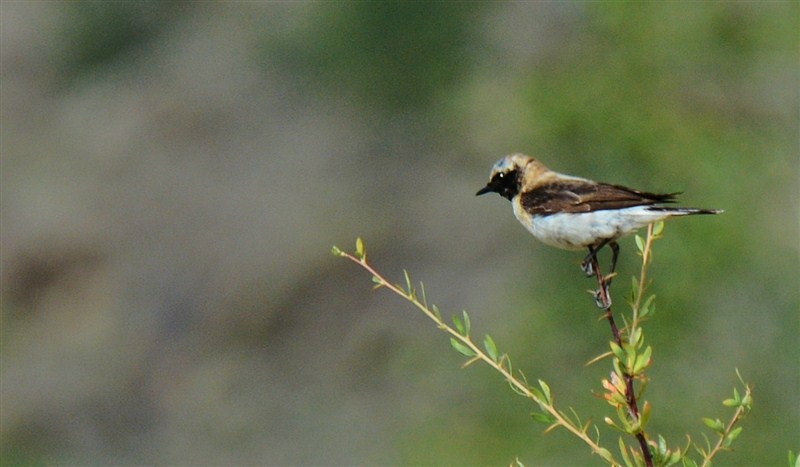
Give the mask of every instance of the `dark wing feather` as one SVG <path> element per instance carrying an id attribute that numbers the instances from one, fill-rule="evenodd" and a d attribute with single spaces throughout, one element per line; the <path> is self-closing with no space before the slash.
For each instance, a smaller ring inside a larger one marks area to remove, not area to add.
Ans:
<path id="1" fill-rule="evenodd" d="M 659 194 L 644 192 L 617 185 L 589 182 L 578 180 L 569 180 L 550 183 L 521 194 L 521 203 L 525 210 L 532 214 L 548 215 L 562 212 L 571 213 L 577 213 L 626 208 L 636 206 L 673 202 L 677 193 Z"/>

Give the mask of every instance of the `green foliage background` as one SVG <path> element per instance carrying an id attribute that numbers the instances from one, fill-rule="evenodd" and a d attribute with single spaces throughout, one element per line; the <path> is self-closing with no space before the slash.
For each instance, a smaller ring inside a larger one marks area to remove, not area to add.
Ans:
<path id="1" fill-rule="evenodd" d="M 726 209 L 723 216 L 672 221 L 656 248 L 652 273 L 658 313 L 646 328 L 655 359 L 648 396 L 654 407 L 650 429 L 677 445 L 703 432 L 701 417 L 725 418 L 720 402 L 736 384 L 735 367 L 754 385 L 755 406 L 733 453 L 720 456 L 719 464 L 783 465 L 800 432 L 798 183 L 800 6 L 796 2 L 526 3 L 391 2 L 361 3 L 2 2 L 2 145 L 2 463 L 509 464 L 516 456 L 529 465 L 598 462 L 565 433 L 544 434 L 528 415 L 532 409 L 486 368 L 458 369 L 461 359 L 425 320 L 391 296 L 370 293 L 369 277 L 328 255 L 329 249 L 363 235 L 381 271 L 409 269 L 446 313 L 469 309 L 475 331 L 490 333 L 530 377 L 548 380 L 559 403 L 602 421 L 606 405 L 592 396 L 608 368 L 582 365 L 607 347 L 609 336 L 585 290 L 591 286 L 576 267 L 581 255 L 540 246 L 517 225 L 505 200 L 474 197 L 496 159 L 509 152 L 530 152 L 555 170 L 655 191 L 682 191 L 685 205 Z M 614 295 L 619 307 L 637 265 L 632 241 L 625 241 Z"/>

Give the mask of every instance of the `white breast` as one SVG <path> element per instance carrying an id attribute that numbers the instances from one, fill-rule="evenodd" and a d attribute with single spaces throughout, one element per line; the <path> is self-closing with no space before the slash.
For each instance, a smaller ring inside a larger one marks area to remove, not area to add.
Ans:
<path id="1" fill-rule="evenodd" d="M 670 216 L 669 212 L 651 210 L 645 206 L 640 206 L 616 210 L 606 210 L 584 213 L 560 213 L 546 216 L 536 215 L 532 216 L 523 210 L 517 198 L 513 204 L 515 216 L 538 240 L 551 246 L 564 249 L 581 249 L 595 244 L 604 239 L 615 239 L 635 231 L 649 224 Z"/>

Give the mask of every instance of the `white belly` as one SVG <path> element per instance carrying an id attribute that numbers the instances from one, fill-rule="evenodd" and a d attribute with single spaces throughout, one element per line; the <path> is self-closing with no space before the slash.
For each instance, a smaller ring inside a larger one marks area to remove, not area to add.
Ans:
<path id="1" fill-rule="evenodd" d="M 513 203 L 515 216 L 536 238 L 545 244 L 559 248 L 572 250 L 585 248 L 606 239 L 615 239 L 633 232 L 649 224 L 670 216 L 669 212 L 651 210 L 644 206 L 640 206 L 616 210 L 606 210 L 584 213 L 561 213 L 545 216 L 538 215 L 532 216 L 522 209 L 519 202 Z"/>

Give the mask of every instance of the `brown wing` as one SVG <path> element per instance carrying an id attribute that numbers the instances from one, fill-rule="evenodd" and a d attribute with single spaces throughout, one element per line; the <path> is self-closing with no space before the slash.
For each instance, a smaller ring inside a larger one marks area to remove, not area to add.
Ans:
<path id="1" fill-rule="evenodd" d="M 521 194 L 521 203 L 525 210 L 532 214 L 548 215 L 562 212 L 573 213 L 589 212 L 601 210 L 618 209 L 636 206 L 673 202 L 677 193 L 661 194 L 642 192 L 622 186 L 603 183 L 597 183 L 578 180 L 556 182 L 539 187 Z"/>

